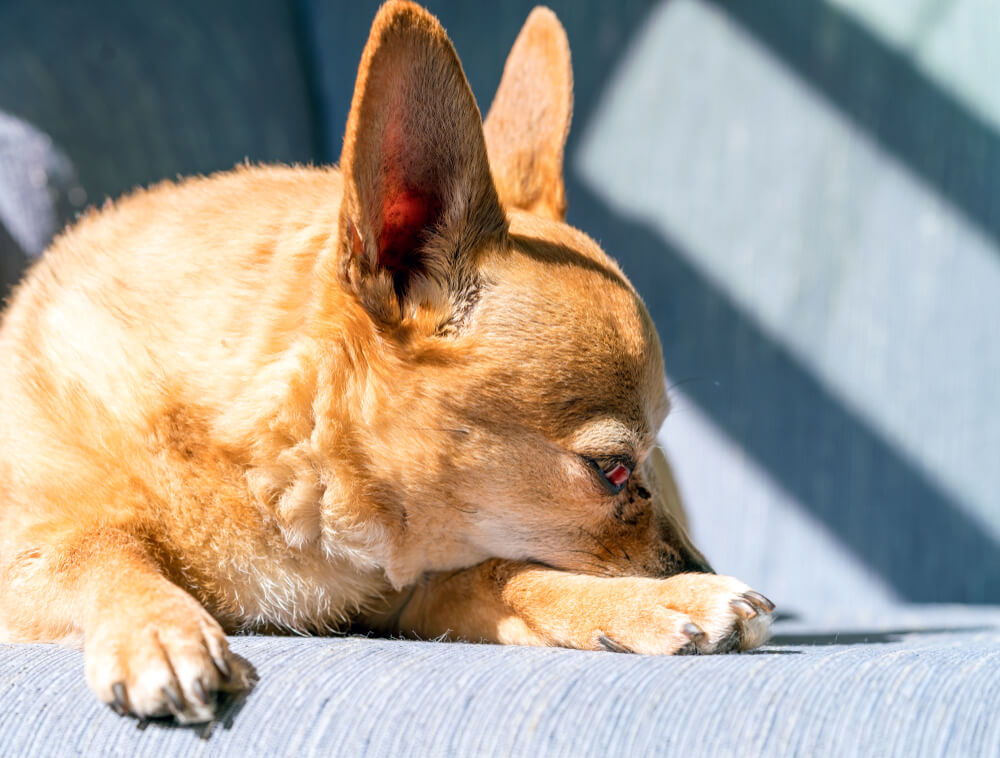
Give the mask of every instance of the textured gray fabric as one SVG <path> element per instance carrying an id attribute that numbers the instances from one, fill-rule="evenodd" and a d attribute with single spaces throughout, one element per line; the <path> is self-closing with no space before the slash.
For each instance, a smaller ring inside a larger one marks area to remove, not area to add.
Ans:
<path id="1" fill-rule="evenodd" d="M 38 256 L 65 221 L 72 196 L 81 199 L 80 189 L 76 183 L 72 166 L 63 152 L 56 147 L 48 136 L 15 117 L 0 112 L 0 220 L 27 256 L 33 258 Z"/>
<path id="2" fill-rule="evenodd" d="M 1000 745 L 1000 609 L 897 609 L 881 615 L 827 618 L 823 623 L 779 622 L 773 643 L 759 653 L 712 657 L 662 658 L 561 650 L 342 638 L 233 638 L 234 650 L 255 664 L 261 681 L 226 727 L 217 724 L 206 742 L 193 730 L 150 725 L 143 731 L 94 701 L 83 683 L 81 654 L 51 646 L 0 646 L 0 755 L 10 758 L 41 758 L 70 755 L 147 756 L 349 755 L 354 756 L 748 756 L 926 756 L 997 755 Z"/>
<path id="3" fill-rule="evenodd" d="M 81 190 L 76 183 L 72 167 L 68 159 L 52 142 L 50 138 L 19 119 L 0 112 L 0 294 L 16 282 L 28 260 L 38 256 L 68 218 L 73 199 L 82 200 Z"/>
<path id="4" fill-rule="evenodd" d="M 277 0 L 222 1 L 174 0 L 168 2 L 48 0 L 37 2 L 19 1 L 0 3 L 0 110 L 16 115 L 51 136 L 72 160 L 91 203 L 164 178 L 229 168 L 247 158 L 256 161 L 306 162 L 315 155 L 308 73 L 301 64 L 295 4 Z"/>

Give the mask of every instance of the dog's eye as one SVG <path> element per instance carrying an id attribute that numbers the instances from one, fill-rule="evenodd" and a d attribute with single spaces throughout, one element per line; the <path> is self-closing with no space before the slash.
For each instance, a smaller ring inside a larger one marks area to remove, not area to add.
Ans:
<path id="1" fill-rule="evenodd" d="M 592 459 L 586 459 L 590 465 L 597 473 L 601 481 L 611 494 L 617 494 L 621 492 L 628 480 L 632 472 L 632 466 L 619 461 L 607 465 L 603 465 L 597 461 Z"/>

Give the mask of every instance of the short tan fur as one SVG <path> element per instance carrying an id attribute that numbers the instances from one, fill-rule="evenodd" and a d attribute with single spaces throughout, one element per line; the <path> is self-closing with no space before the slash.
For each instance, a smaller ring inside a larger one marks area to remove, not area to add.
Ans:
<path id="1" fill-rule="evenodd" d="M 89 214 L 56 240 L 10 300 L 0 336 L 0 641 L 56 641 L 84 646 L 87 679 L 98 697 L 122 712 L 201 721 L 212 717 L 211 691 L 245 687 L 247 674 L 228 650 L 224 632 L 289 630 L 317 634 L 361 624 L 396 634 L 650 653 L 747 649 L 765 640 L 773 606 L 736 579 L 715 575 L 690 541 L 670 469 L 654 441 L 669 408 L 659 338 L 642 302 L 620 269 L 588 236 L 564 223 L 563 151 L 573 102 L 567 37 L 551 10 L 533 10 L 515 44 L 484 127 L 455 51 L 437 20 L 412 2 L 389 2 L 378 12 L 361 62 L 339 168 L 242 166 L 220 175 L 159 184 Z"/>

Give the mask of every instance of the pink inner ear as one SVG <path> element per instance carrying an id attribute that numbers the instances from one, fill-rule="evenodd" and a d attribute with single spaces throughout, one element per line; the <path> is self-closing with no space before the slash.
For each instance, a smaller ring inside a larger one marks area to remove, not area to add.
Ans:
<path id="1" fill-rule="evenodd" d="M 408 186 L 403 185 L 393 194 L 387 197 L 383 206 L 383 217 L 381 234 L 379 240 L 379 264 L 393 273 L 401 273 L 413 267 L 416 262 L 414 253 L 421 243 L 425 232 L 435 223 L 439 210 L 439 204 L 433 195 Z"/>
<path id="2" fill-rule="evenodd" d="M 384 178 L 382 206 L 382 225 L 378 245 L 378 261 L 380 266 L 392 273 L 398 284 L 421 263 L 416 253 L 429 227 L 433 226 L 440 212 L 440 204 L 435 193 L 429 189 L 420 141 L 407 135 L 404 114 L 400 112 L 393 115 L 387 122 L 382 145 Z"/>

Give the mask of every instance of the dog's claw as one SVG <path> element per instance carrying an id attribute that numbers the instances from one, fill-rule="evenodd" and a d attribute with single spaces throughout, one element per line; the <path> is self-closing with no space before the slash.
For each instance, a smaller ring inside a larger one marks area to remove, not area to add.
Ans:
<path id="1" fill-rule="evenodd" d="M 603 634 L 598 636 L 598 641 L 600 645 L 610 652 L 621 653 L 632 653 L 633 651 L 613 640 Z"/>
<path id="2" fill-rule="evenodd" d="M 206 706 L 210 703 L 210 697 L 204 685 L 200 679 L 196 679 L 192 687 L 195 696 L 201 705 Z"/>
<path id="3" fill-rule="evenodd" d="M 682 629 L 683 633 L 694 643 L 699 644 L 705 640 L 706 636 L 704 631 L 692 622 L 686 622 Z"/>
<path id="4" fill-rule="evenodd" d="M 127 704 L 125 685 L 121 682 L 117 682 L 111 686 L 114 698 L 111 704 L 112 709 L 121 717 L 127 714 Z"/>
<path id="5" fill-rule="evenodd" d="M 185 711 L 185 704 L 175 687 L 171 684 L 162 688 L 163 693 L 167 699 L 168 707 L 176 718 Z"/>
<path id="6" fill-rule="evenodd" d="M 682 632 L 690 641 L 675 651 L 675 655 L 697 655 L 701 652 L 700 647 L 706 641 L 706 635 L 702 629 L 692 622 L 686 622 L 682 628 Z"/>
<path id="7" fill-rule="evenodd" d="M 232 681 L 232 670 L 227 660 L 220 654 L 218 655 L 212 655 L 212 659 L 214 664 L 226 682 Z"/>
<path id="8" fill-rule="evenodd" d="M 753 606 L 749 600 L 740 597 L 734 599 L 730 602 L 730 606 L 735 613 L 743 620 L 748 620 L 753 618 L 758 615 L 757 609 Z"/>
<path id="9" fill-rule="evenodd" d="M 776 606 L 773 602 L 761 594 L 755 591 L 748 591 L 742 596 L 751 602 L 751 603 L 765 612 L 770 613 L 774 611 Z"/>

